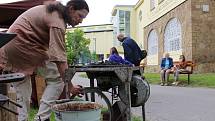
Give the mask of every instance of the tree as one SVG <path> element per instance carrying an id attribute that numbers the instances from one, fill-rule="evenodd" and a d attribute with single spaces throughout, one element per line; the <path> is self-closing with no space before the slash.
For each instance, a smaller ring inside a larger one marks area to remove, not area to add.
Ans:
<path id="1" fill-rule="evenodd" d="M 92 52 L 91 55 L 91 61 L 94 62 L 98 61 L 99 60 L 97 56 L 96 52 Z"/>
<path id="2" fill-rule="evenodd" d="M 79 63 L 80 59 L 83 63 L 84 62 L 88 61 L 91 57 L 91 55 L 89 49 L 90 39 L 88 39 L 84 37 L 84 33 L 83 31 L 79 29 L 76 29 L 72 32 L 68 31 L 66 34 L 66 47 L 68 62 L 69 64 L 73 65 L 77 63 Z"/>

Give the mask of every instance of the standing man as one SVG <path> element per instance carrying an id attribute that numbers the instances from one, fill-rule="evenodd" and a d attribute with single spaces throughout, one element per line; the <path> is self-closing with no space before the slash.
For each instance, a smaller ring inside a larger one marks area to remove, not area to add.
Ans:
<path id="1" fill-rule="evenodd" d="M 124 56 L 125 60 L 127 60 L 132 63 L 136 66 L 139 66 L 141 61 L 143 58 L 141 56 L 141 50 L 140 48 L 134 40 L 129 37 L 125 37 L 124 34 L 122 34 L 122 33 L 118 35 L 117 38 L 121 43 L 122 41 L 122 45 L 124 50 Z"/>
<path id="2" fill-rule="evenodd" d="M 18 109 L 18 121 L 28 121 L 29 103 L 31 95 L 31 86 L 30 75 L 34 72 L 37 67 L 44 66 L 46 62 L 47 72 L 53 74 L 57 73 L 54 77 L 50 76 L 46 77 L 47 81 L 55 82 L 51 88 L 47 85 L 48 91 L 47 88 L 42 96 L 47 98 L 42 98 L 40 108 L 37 116 L 39 116 L 41 121 L 48 120 L 49 115 L 48 111 L 49 109 L 42 106 L 47 105 L 47 101 L 50 99 L 57 99 L 62 91 L 64 86 L 63 79 L 65 71 L 68 67 L 66 54 L 65 39 L 66 25 L 70 25 L 73 27 L 81 23 L 83 19 L 88 15 L 89 9 L 87 3 L 83 0 L 69 0 L 66 6 L 63 5 L 59 2 L 51 2 L 46 5 L 40 5 L 32 8 L 28 10 L 18 17 L 16 21 L 9 28 L 8 32 L 15 33 L 18 35 L 15 38 L 2 48 L 0 50 L 0 64 L 4 64 L 4 69 L 9 71 L 16 72 L 24 73 L 26 77 L 23 81 L 19 82 L 13 84 L 16 91 L 17 97 L 17 102 L 24 107 Z M 71 84 L 70 82 L 69 87 L 71 94 L 79 94 L 81 91 L 80 87 Z"/>

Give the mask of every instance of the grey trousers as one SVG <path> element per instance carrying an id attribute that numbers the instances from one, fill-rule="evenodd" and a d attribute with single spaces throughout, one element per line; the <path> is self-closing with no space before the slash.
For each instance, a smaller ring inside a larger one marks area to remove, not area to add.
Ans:
<path id="1" fill-rule="evenodd" d="M 172 69 L 162 69 L 160 73 L 161 81 L 161 83 L 166 83 L 164 82 L 168 83 L 169 79 L 169 74 L 171 70 Z"/>
<path id="2" fill-rule="evenodd" d="M 51 101 L 59 99 L 60 96 L 63 91 L 64 85 L 64 83 L 60 77 L 60 75 L 57 68 L 56 64 L 52 62 L 47 62 L 46 65 L 44 76 L 47 84 L 46 88 L 44 92 L 40 101 L 40 104 L 39 109 L 37 115 L 36 113 L 35 121 L 43 121 L 49 118 L 51 114 L 51 105 L 52 105 Z"/>
<path id="3" fill-rule="evenodd" d="M 17 98 L 17 103 L 23 106 L 21 107 L 23 108 L 17 108 L 18 113 L 19 113 L 18 117 L 18 121 L 28 121 L 28 113 L 30 110 L 30 104 L 32 89 L 31 82 L 31 78 L 32 77 L 28 76 L 22 81 L 18 82 L 16 82 L 12 84 L 16 92 Z"/>

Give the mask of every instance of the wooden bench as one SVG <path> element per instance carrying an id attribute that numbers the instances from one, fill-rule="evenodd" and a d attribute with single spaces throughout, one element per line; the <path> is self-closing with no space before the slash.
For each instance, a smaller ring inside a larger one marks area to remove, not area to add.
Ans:
<path id="1" fill-rule="evenodd" d="M 195 65 L 193 61 L 187 61 L 187 64 L 186 71 L 179 72 L 179 74 L 187 74 L 188 76 L 188 84 L 190 84 L 190 75 L 193 74 L 193 69 Z M 173 61 L 174 66 L 175 68 L 177 64 L 178 66 L 179 61 L 175 61 L 174 63 Z M 174 70 L 173 69 L 170 73 L 170 74 L 174 74 Z"/>

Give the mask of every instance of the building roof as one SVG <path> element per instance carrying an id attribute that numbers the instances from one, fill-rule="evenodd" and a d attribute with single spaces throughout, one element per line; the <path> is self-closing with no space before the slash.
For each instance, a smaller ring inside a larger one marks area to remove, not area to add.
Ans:
<path id="1" fill-rule="evenodd" d="M 132 8 L 136 5 L 116 5 L 115 7 L 114 5 L 112 12 L 111 11 L 113 17 L 114 15 L 115 17 L 117 10 L 117 9 L 124 8 Z"/>
<path id="2" fill-rule="evenodd" d="M 139 0 L 135 6 L 134 8 L 136 9 L 145 1 L 143 0 Z"/>
<path id="3" fill-rule="evenodd" d="M 75 28 L 81 29 L 86 33 L 101 32 L 106 32 L 113 31 L 113 24 L 100 24 L 98 25 L 94 25 L 82 26 L 78 26 L 73 28 L 73 27 L 68 28 L 67 30 L 72 30 L 77 29 Z"/>
<path id="4" fill-rule="evenodd" d="M 76 27 L 74 28 L 82 27 L 86 27 L 99 26 L 103 26 L 114 25 L 112 24 L 97 24 L 93 25 L 82 25 L 84 26 L 79 25 Z M 69 27 L 72 28 L 74 27 Z"/>
<path id="5" fill-rule="evenodd" d="M 30 8 L 34 6 L 43 4 L 44 2 L 45 1 L 52 1 L 50 0 L 23 0 L 21 1 L 10 3 L 0 4 L 0 28 L 7 28 L 15 21 L 18 16 Z M 55 0 L 51 0 L 53 1 Z"/>

